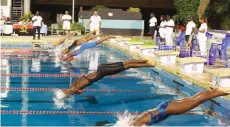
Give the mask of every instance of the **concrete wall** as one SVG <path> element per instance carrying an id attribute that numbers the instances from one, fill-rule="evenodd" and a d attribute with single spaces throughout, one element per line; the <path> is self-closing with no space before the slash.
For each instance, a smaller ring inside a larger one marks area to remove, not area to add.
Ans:
<path id="1" fill-rule="evenodd" d="M 12 6 L 11 0 L 7 0 L 7 6 L 0 6 L 0 17 L 2 17 L 2 15 L 8 17 L 12 16 L 11 15 L 11 4 Z"/>

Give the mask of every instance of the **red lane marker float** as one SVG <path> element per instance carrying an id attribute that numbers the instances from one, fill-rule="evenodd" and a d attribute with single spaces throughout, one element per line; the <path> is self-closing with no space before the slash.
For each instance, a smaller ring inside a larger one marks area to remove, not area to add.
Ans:
<path id="1" fill-rule="evenodd" d="M 59 111 L 55 110 L 50 111 L 42 110 L 2 110 L 1 109 L 0 114 L 6 114 L 19 115 L 23 114 L 34 115 L 63 115 L 72 114 L 85 115 L 89 114 L 87 115 L 114 115 L 123 114 L 126 112 L 104 112 L 88 111 Z M 210 111 L 214 114 L 209 114 L 206 112 L 187 112 L 183 114 L 192 115 L 209 115 L 213 116 L 217 113 Z M 143 113 L 141 112 L 129 112 L 129 114 L 134 115 L 139 115 Z"/>
<path id="2" fill-rule="evenodd" d="M 55 115 L 53 114 L 57 115 L 58 113 L 58 115 L 71 114 L 86 115 L 86 114 L 97 115 L 111 115 L 124 114 L 124 112 L 103 112 L 87 111 L 53 111 L 37 110 L 2 110 L 1 109 L 0 114 L 10 114 L 17 115 L 22 114 L 37 115 Z M 130 114 L 136 115 L 141 114 L 140 112 L 130 112 Z"/>
<path id="3" fill-rule="evenodd" d="M 2 72 L 1 76 L 5 76 L 16 77 L 80 77 L 86 75 L 84 74 L 20 74 L 22 73 L 18 74 L 17 73 L 3 74 Z M 133 76 L 123 75 L 116 74 L 118 75 L 114 75 L 104 76 L 107 77 L 112 77 L 116 78 L 123 77 L 128 77 L 126 78 L 130 77 L 134 77 Z"/>
<path id="4" fill-rule="evenodd" d="M 2 50 L 17 50 L 30 51 L 47 51 L 43 49 L 37 49 L 30 47 L 32 48 L 0 48 Z"/>
<path id="5" fill-rule="evenodd" d="M 19 88 L 15 87 L 10 87 L 12 88 L 0 88 L 1 91 L 7 91 L 5 90 L 10 91 L 31 91 L 36 92 L 34 91 L 39 92 L 44 92 L 55 91 L 59 89 L 57 88 L 25 88 L 17 87 Z M 133 90 L 117 89 L 85 89 L 82 91 L 91 92 L 152 92 L 148 90 Z M 63 90 L 68 90 L 66 89 L 60 89 Z"/>
<path id="6" fill-rule="evenodd" d="M 32 55 L 41 53 L 44 54 L 48 54 L 51 52 L 45 51 L 15 51 L 9 52 L 11 51 L 7 52 L 3 51 L 5 52 L 0 52 L 1 55 Z"/>
<path id="7" fill-rule="evenodd" d="M 1 59 L 12 60 L 20 60 L 24 59 L 29 60 L 54 60 L 57 58 L 33 58 L 19 57 L 1 57 Z"/>
<path id="8" fill-rule="evenodd" d="M 20 65 L 12 64 L 14 65 L 9 64 L 11 65 L 0 65 L 0 67 L 4 68 L 9 67 L 20 67 L 25 65 Z M 41 67 L 54 67 L 54 65 L 38 65 Z M 37 65 L 27 65 L 30 66 L 39 66 Z"/>

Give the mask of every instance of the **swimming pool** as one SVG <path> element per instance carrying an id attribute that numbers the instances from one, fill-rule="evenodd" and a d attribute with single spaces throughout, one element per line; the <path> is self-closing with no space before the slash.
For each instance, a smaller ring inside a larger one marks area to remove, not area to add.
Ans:
<path id="1" fill-rule="evenodd" d="M 1 67 L 2 75 L 1 88 L 1 108 L 2 112 L 1 123 L 2 126 L 80 126 L 109 125 L 113 125 L 117 120 L 116 112 L 122 113 L 126 111 L 131 112 L 142 112 L 154 108 L 163 101 L 168 100 L 182 98 L 185 96 L 174 89 L 163 84 L 158 77 L 150 77 L 145 68 L 141 69 L 131 69 L 113 77 L 107 77 L 87 88 L 88 90 L 84 94 L 72 97 L 65 102 L 65 106 L 61 108 L 53 103 L 53 93 L 50 88 L 68 88 L 72 82 L 76 79 L 71 71 L 73 66 L 80 69 L 82 74 L 88 73 L 96 70 L 99 64 L 123 61 L 132 58 L 120 52 L 105 46 L 100 46 L 86 51 L 80 56 L 77 59 L 78 62 L 73 62 L 72 67 L 68 68 L 55 57 L 52 52 L 46 53 L 48 54 L 50 59 L 43 59 L 46 55 L 34 55 L 26 58 L 21 56 L 22 60 L 15 59 L 20 56 L 9 56 L 0 59 L 5 68 Z M 156 124 L 158 126 L 212 126 L 219 125 L 219 120 L 210 116 L 196 115 L 185 115 L 173 116 L 160 123 Z M 192 111 L 204 111 L 200 106 Z M 27 111 L 20 115 L 19 111 Z M 14 76 L 8 74 L 17 74 L 19 75 Z M 12 88 L 7 90 L 3 89 L 2 88 Z M 58 76 L 54 74 L 63 74 Z M 152 69 L 146 69 L 150 71 Z"/>

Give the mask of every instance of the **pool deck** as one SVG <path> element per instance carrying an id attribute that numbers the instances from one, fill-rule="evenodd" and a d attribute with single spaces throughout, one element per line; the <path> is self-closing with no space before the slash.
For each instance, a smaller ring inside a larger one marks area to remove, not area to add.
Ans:
<path id="1" fill-rule="evenodd" d="M 129 55 L 137 57 L 141 59 L 149 60 L 151 64 L 156 65 L 154 66 L 160 68 L 164 70 L 189 82 L 195 85 L 197 85 L 201 87 L 206 89 L 210 89 L 212 86 L 212 77 L 209 73 L 208 74 L 209 70 L 219 68 L 225 68 L 223 61 L 218 61 L 214 64 L 216 65 L 205 66 L 203 74 L 186 74 L 180 71 L 179 63 L 176 63 L 176 65 L 164 65 L 159 63 L 154 60 L 156 58 L 152 57 L 148 56 L 149 57 L 144 56 L 140 53 L 138 52 L 130 51 L 128 48 L 122 47 L 115 43 L 105 43 L 111 47 L 116 48 L 129 54 Z M 222 97 L 230 101 L 230 95 L 228 96 L 227 96 Z"/>
<path id="2" fill-rule="evenodd" d="M 203 74 L 186 74 L 181 72 L 179 68 L 179 63 L 178 63 L 175 65 L 167 66 L 155 61 L 153 57 L 148 56 L 148 57 L 142 55 L 141 53 L 132 51 L 124 47 L 119 46 L 118 43 L 104 43 L 107 45 L 114 48 L 118 49 L 127 53 L 130 55 L 137 57 L 141 59 L 145 59 L 149 60 L 151 64 L 155 65 L 155 66 L 164 70 L 187 81 L 194 84 L 206 89 L 210 89 L 210 88 L 212 85 L 212 78 L 210 74 L 208 73 L 210 69 L 223 68 L 225 67 L 222 61 L 216 60 L 218 61 L 214 64 L 216 65 L 205 66 Z M 41 40 L 33 40 L 31 36 L 3 36 L 5 37 L 0 37 L 0 42 L 6 42 L 21 43 L 26 42 L 24 43 L 33 42 L 55 42 L 59 39 L 63 38 L 63 36 L 43 36 L 42 35 Z M 76 37 L 75 37 L 67 41 L 72 41 L 80 37 L 80 36 Z M 223 98 L 227 98 L 225 99 L 230 100 L 230 95 Z"/>

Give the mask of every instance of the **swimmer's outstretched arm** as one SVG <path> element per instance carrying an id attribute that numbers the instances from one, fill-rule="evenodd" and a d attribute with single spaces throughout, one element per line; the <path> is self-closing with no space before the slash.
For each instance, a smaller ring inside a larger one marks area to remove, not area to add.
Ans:
<path id="1" fill-rule="evenodd" d="M 221 96 L 225 96 L 230 94 L 230 89 L 226 90 L 226 92 L 218 88 L 210 90 L 209 91 L 201 92 L 191 97 L 183 99 L 184 100 L 173 100 L 167 105 L 160 106 L 161 110 L 163 109 L 165 113 L 166 114 L 159 114 L 159 109 L 156 108 L 156 109 L 149 110 L 148 112 L 145 112 L 139 116 L 137 118 L 131 125 L 136 126 L 148 125 L 152 125 L 153 123 L 157 123 L 162 121 L 166 119 L 171 115 L 177 115 L 182 114 L 194 108 L 195 108 L 206 101 Z M 150 113 L 154 114 L 154 116 L 158 116 L 158 118 L 161 117 L 161 120 L 152 119 Z M 167 107 L 164 107 L 165 106 Z"/>
<path id="2" fill-rule="evenodd" d="M 71 33 L 70 35 L 68 35 L 61 39 L 55 42 L 54 42 L 53 46 L 55 47 L 65 42 L 65 40 L 70 38 L 74 36 L 76 33 L 77 32 L 75 32 Z"/>
<path id="3" fill-rule="evenodd" d="M 84 43 L 89 42 L 89 41 L 101 36 L 104 36 L 100 34 L 99 35 L 95 35 L 90 37 L 86 39 L 87 38 L 76 40 L 69 46 L 69 47 L 62 51 L 62 53 L 66 53 L 70 51 L 76 47 L 83 44 Z"/>
<path id="4" fill-rule="evenodd" d="M 67 61 L 73 60 L 73 56 L 76 56 L 82 53 L 84 50 L 95 47 L 96 45 L 100 44 L 105 41 L 111 38 L 114 38 L 112 36 L 108 36 L 106 37 L 101 39 L 95 42 L 91 42 L 82 44 L 80 48 L 79 50 L 79 48 L 72 51 L 71 52 L 64 55 L 64 59 L 62 60 Z"/>
<path id="5" fill-rule="evenodd" d="M 149 64 L 148 61 L 144 60 L 127 60 L 127 61 L 115 63 L 107 64 L 103 64 L 98 67 L 97 72 L 94 72 L 86 75 L 79 78 L 74 82 L 70 88 L 65 91 L 64 92 L 67 98 L 74 94 L 81 94 L 83 89 L 91 85 L 99 80 L 100 80 L 106 76 L 117 74 L 128 69 L 133 68 L 149 67 L 153 67 L 154 65 Z"/>

